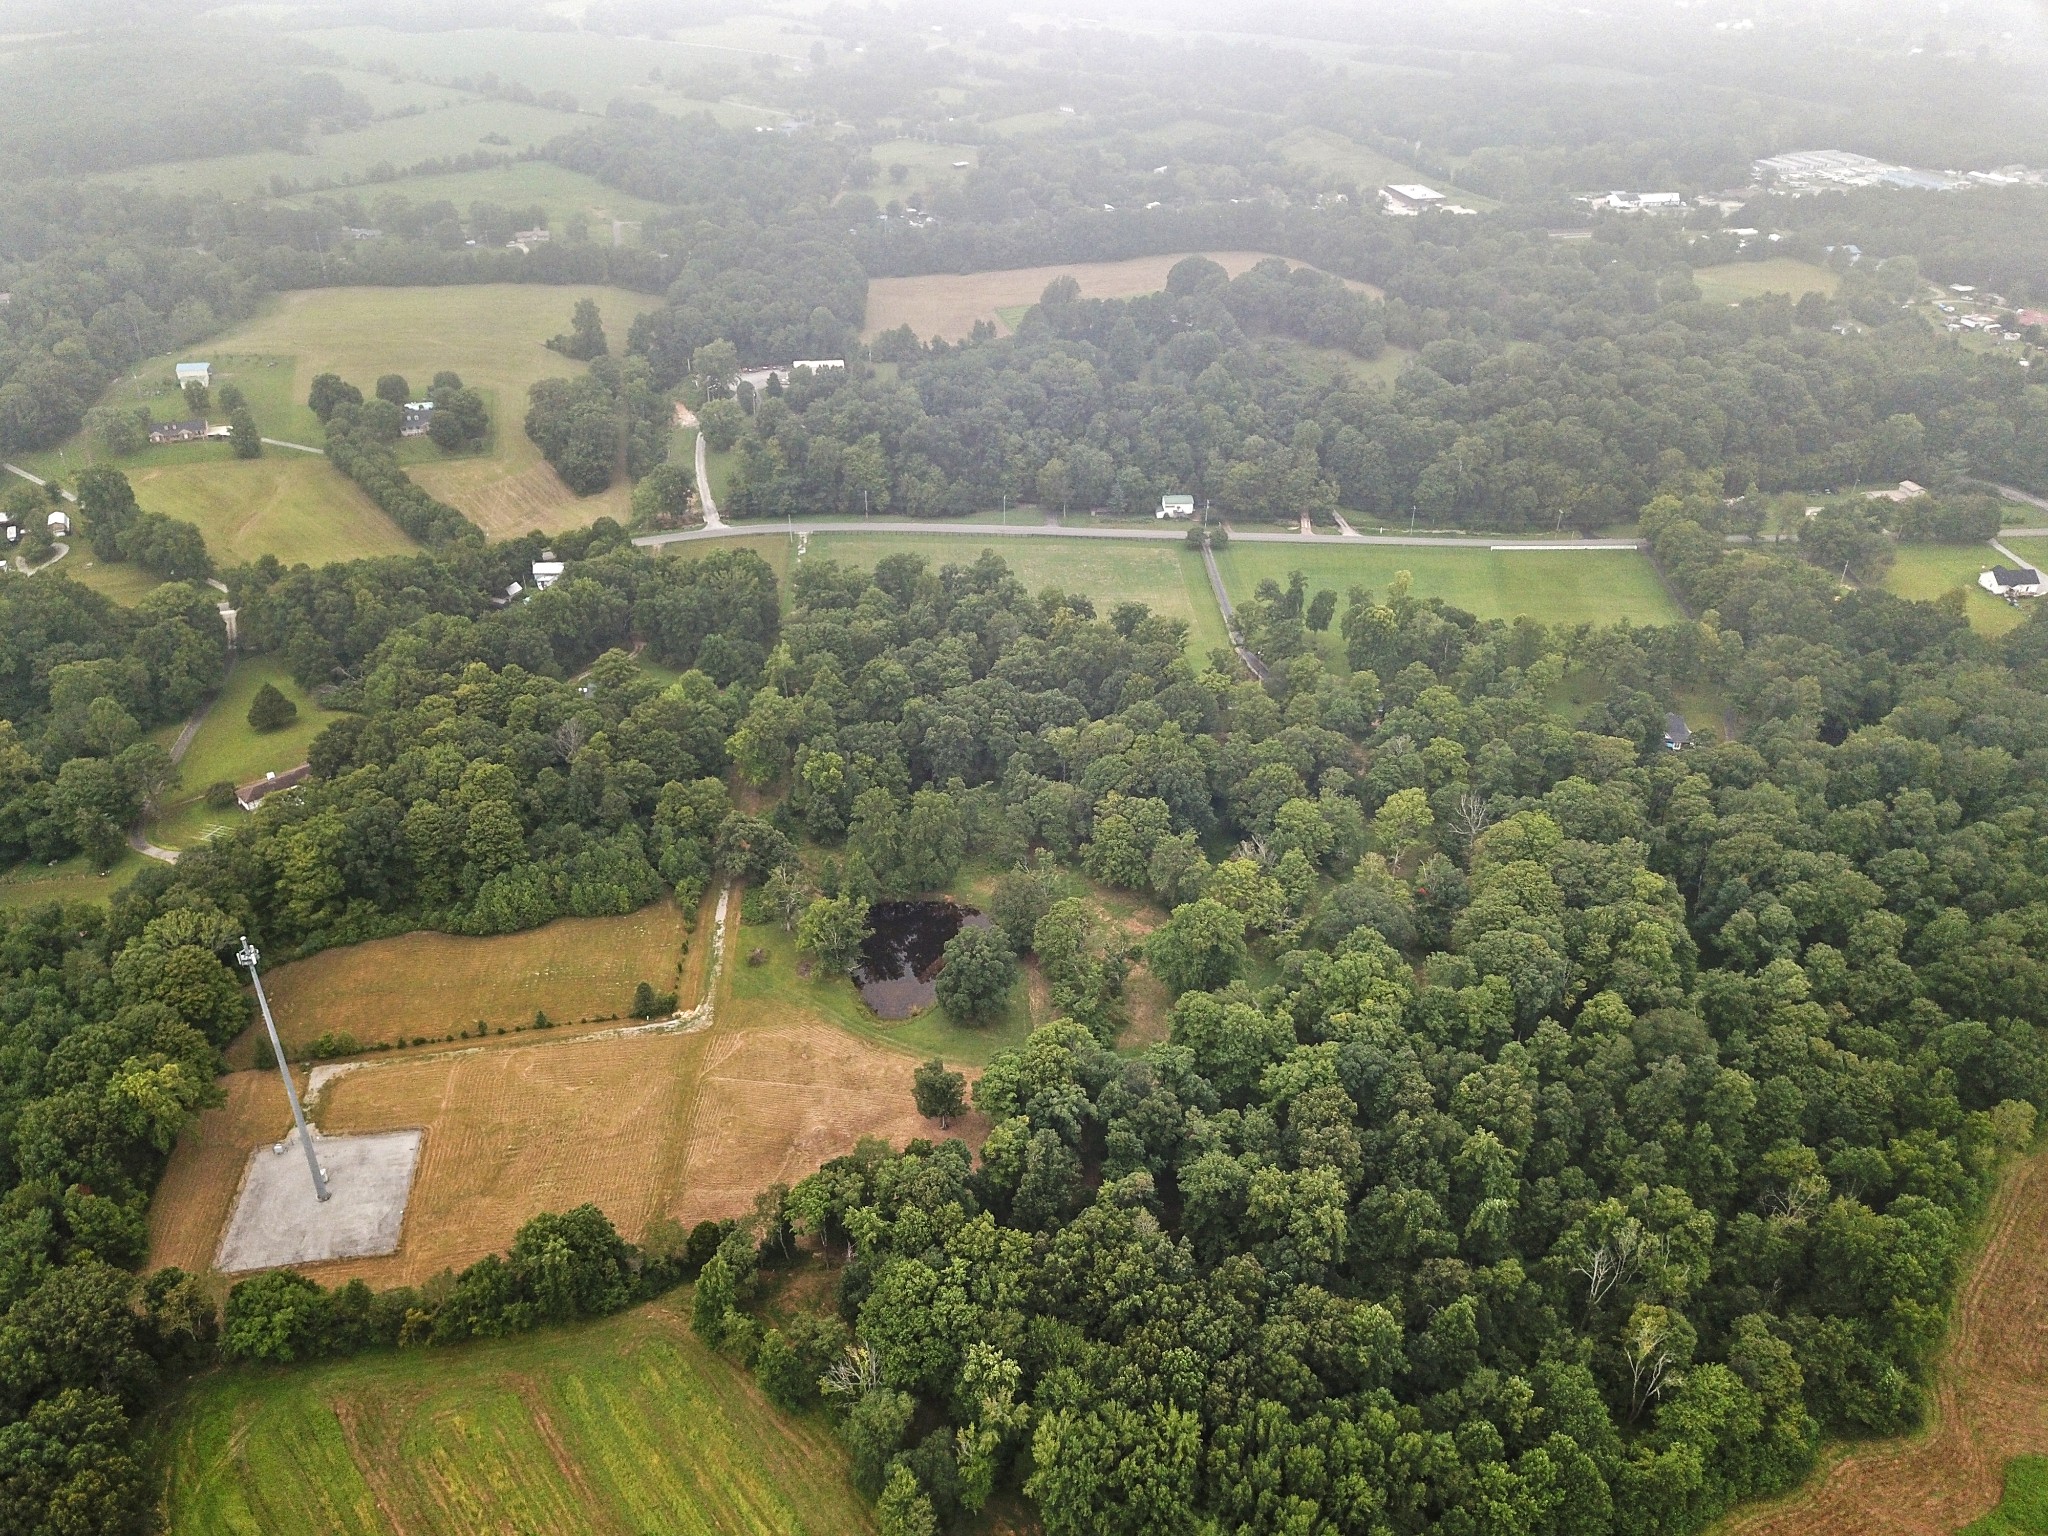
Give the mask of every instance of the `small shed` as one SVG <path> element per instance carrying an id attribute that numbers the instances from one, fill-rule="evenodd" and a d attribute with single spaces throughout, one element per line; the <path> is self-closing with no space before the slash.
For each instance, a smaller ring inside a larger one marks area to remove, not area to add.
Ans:
<path id="1" fill-rule="evenodd" d="M 1195 512 L 1195 498 L 1191 495 L 1162 495 L 1158 509 L 1155 515 L 1157 519 L 1182 519 L 1194 517 Z"/>
<path id="2" fill-rule="evenodd" d="M 1683 717 L 1676 713 L 1667 713 L 1663 743 L 1667 750 L 1680 751 L 1688 746 L 1693 735 Z"/>
<path id="3" fill-rule="evenodd" d="M 532 565 L 531 572 L 534 588 L 539 591 L 545 591 L 561 579 L 565 571 L 565 562 L 553 559 L 536 560 Z"/>
<path id="4" fill-rule="evenodd" d="M 175 369 L 176 379 L 181 388 L 184 384 L 195 382 L 205 387 L 211 388 L 210 363 L 202 361 L 178 363 Z"/>
<path id="5" fill-rule="evenodd" d="M 60 509 L 51 511 L 47 518 L 47 525 L 50 533 L 56 537 L 67 537 L 71 532 L 71 520 L 68 513 Z"/>

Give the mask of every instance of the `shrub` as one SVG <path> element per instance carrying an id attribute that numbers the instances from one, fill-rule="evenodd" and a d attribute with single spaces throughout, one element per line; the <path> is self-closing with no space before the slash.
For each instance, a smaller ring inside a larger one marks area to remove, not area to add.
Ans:
<path id="1" fill-rule="evenodd" d="M 255 730 L 266 733 L 280 729 L 297 718 L 298 712 L 297 705 L 271 683 L 265 682 L 255 696 L 247 714 L 248 724 Z"/>
<path id="2" fill-rule="evenodd" d="M 209 784 L 204 792 L 204 803 L 210 810 L 226 810 L 234 807 L 237 803 L 237 787 L 232 781 L 220 780 Z"/>

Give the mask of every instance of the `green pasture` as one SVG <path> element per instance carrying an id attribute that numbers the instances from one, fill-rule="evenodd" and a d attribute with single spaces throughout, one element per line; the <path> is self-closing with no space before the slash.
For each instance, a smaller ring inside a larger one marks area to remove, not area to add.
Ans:
<path id="1" fill-rule="evenodd" d="M 792 28 L 784 17 L 740 16 L 709 26 L 673 26 L 664 38 L 618 37 L 590 31 L 529 31 L 497 26 L 415 32 L 371 25 L 324 28 L 300 34 L 310 43 L 353 60 L 401 59 L 408 72 L 434 79 L 475 79 L 489 73 L 537 92 L 562 90 L 575 98 L 580 114 L 602 114 L 614 99 L 647 104 L 674 116 L 708 111 L 727 127 L 749 127 L 782 121 L 783 111 L 721 100 L 727 92 L 742 91 L 754 80 L 754 58 L 772 54 L 783 69 L 803 58 L 821 34 Z M 575 131 L 575 121 L 555 114 L 563 124 L 556 133 Z M 680 81 L 686 90 L 669 89 Z"/>
<path id="2" fill-rule="evenodd" d="M 2024 1455 L 2009 1460 L 2004 1471 L 2003 1496 L 1999 1505 L 1963 1530 L 1959 1536 L 2048 1536 L 2048 1456 Z"/>
<path id="3" fill-rule="evenodd" d="M 202 797 L 209 785 L 223 780 L 239 785 L 253 782 L 267 772 L 281 772 L 305 762 L 313 738 L 336 717 L 322 710 L 274 657 L 254 656 L 237 661 L 179 765 L 180 785 L 169 793 L 150 837 L 161 846 L 183 849 L 197 845 L 222 827 L 233 825 L 246 814 L 233 805 L 221 812 L 207 808 Z M 276 731 L 261 734 L 248 725 L 247 714 L 255 696 L 265 682 L 273 684 L 298 706 L 298 718 Z"/>
<path id="4" fill-rule="evenodd" d="M 1965 593 L 1965 611 L 1973 628 L 1988 635 L 1999 635 L 2023 622 L 2027 609 L 2012 606 L 1977 586 L 1978 575 L 2003 559 L 1987 545 L 1898 544 L 1895 548 L 1895 558 L 1882 583 L 1886 589 L 1908 599 L 1931 601 L 1958 589 Z M 2014 543 L 2015 552 L 2026 555 L 2023 541 Z M 2040 552 L 2048 557 L 2048 547 Z"/>
<path id="5" fill-rule="evenodd" d="M 867 566 L 888 555 L 906 553 L 922 555 L 934 569 L 945 564 L 970 564 L 988 547 L 1000 555 L 1027 589 L 1034 592 L 1050 585 L 1089 596 L 1105 618 L 1118 601 L 1143 601 L 1156 613 L 1189 624 L 1188 654 L 1199 663 L 1210 649 L 1229 643 L 1198 555 L 1182 545 L 1163 542 L 1041 537 L 996 537 L 982 541 L 970 536 L 935 532 L 931 535 L 870 535 L 817 531 L 810 535 L 809 551 L 849 564 Z"/>
<path id="6" fill-rule="evenodd" d="M 105 563 L 95 559 L 89 544 L 80 537 L 71 541 L 71 554 L 52 570 L 99 592 L 122 606 L 132 606 L 162 583 L 161 578 L 131 562 Z"/>
<path id="7" fill-rule="evenodd" d="M 1810 291 L 1832 296 L 1839 285 L 1839 275 L 1822 266 L 1789 258 L 1774 258 L 1757 262 L 1739 262 L 1695 269 L 1692 275 L 1704 301 L 1719 303 L 1734 303 L 1772 293 L 1784 294 L 1795 299 Z"/>
<path id="8" fill-rule="evenodd" d="M 614 1536 L 658 1531 L 688 1536 L 822 1536 L 873 1531 L 873 1513 L 850 1486 L 845 1455 L 821 1416 L 793 1418 L 770 1407 L 741 1368 L 704 1348 L 690 1334 L 686 1302 L 679 1295 L 603 1321 L 476 1345 L 406 1350 L 287 1370 L 216 1370 L 196 1380 L 153 1421 L 152 1448 L 169 1536 L 292 1531 L 374 1536 L 412 1531 L 593 1532 Z"/>
<path id="9" fill-rule="evenodd" d="M 511 209 L 541 206 L 556 240 L 561 238 L 568 218 L 580 213 L 590 221 L 592 242 L 610 244 L 612 218 L 640 224 L 663 206 L 607 186 L 589 176 L 546 161 L 520 161 L 508 166 L 473 171 L 407 178 L 349 189 L 362 199 L 369 217 L 376 199 L 392 193 L 417 204 L 448 200 L 465 219 L 473 202 L 487 202 Z M 280 206 L 304 207 L 332 192 L 315 192 L 282 199 Z M 638 243 L 636 230 L 626 231 L 627 244 Z"/>
<path id="10" fill-rule="evenodd" d="M 101 175 L 96 180 L 145 187 L 167 194 L 219 194 L 233 200 L 273 196 L 273 178 L 308 186 L 321 182 L 365 181 L 379 166 L 400 172 L 418 162 L 477 152 L 515 154 L 524 149 L 537 148 L 584 125 L 575 116 L 515 102 L 485 100 L 449 90 L 445 106 L 370 123 L 359 129 L 307 138 L 303 153 L 275 150 L 170 162 Z M 364 187 L 366 195 L 385 189 L 379 184 Z M 405 182 L 388 183 L 393 190 L 404 190 Z"/>
<path id="11" fill-rule="evenodd" d="M 1362 585 L 1382 596 L 1398 571 L 1411 572 L 1415 597 L 1436 597 L 1483 618 L 1511 619 L 1525 615 L 1549 625 L 1610 624 L 1625 619 L 1638 624 L 1672 623 L 1683 617 L 1644 555 L 1628 550 L 1554 550 L 1522 552 L 1475 548 L 1381 545 L 1333 538 L 1308 545 L 1233 544 L 1216 555 L 1218 566 L 1234 603 L 1253 596 L 1260 579 L 1270 578 L 1284 586 L 1290 572 L 1299 568 L 1307 578 L 1310 592 L 1327 586 L 1343 597 L 1351 585 Z"/>

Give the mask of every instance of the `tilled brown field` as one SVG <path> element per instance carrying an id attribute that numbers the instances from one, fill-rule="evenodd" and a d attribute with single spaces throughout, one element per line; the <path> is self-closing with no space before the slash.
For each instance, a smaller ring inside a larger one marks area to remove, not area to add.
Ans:
<path id="1" fill-rule="evenodd" d="M 1742 1511 L 1721 1523 L 1720 1536 L 1948 1536 L 1998 1504 L 2004 1464 L 2015 1455 L 2048 1452 L 2048 1154 L 2037 1154 L 2009 1169 L 1987 1220 L 1984 1245 L 1958 1296 L 1947 1342 L 1939 1361 L 1926 1431 L 1910 1440 L 1889 1440 L 1851 1449 L 1815 1473 L 1801 1490 L 1784 1500 Z"/>

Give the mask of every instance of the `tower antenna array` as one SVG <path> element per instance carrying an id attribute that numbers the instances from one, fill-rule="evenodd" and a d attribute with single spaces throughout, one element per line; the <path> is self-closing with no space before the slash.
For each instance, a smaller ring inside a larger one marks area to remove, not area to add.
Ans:
<path id="1" fill-rule="evenodd" d="M 255 990 L 272 1049 L 285 1089 L 310 1170 L 317 1199 L 323 1202 L 331 1197 L 293 1081 L 289 1064 L 282 1046 L 258 971 L 259 952 L 244 934 L 235 959 L 248 971 Z"/>

